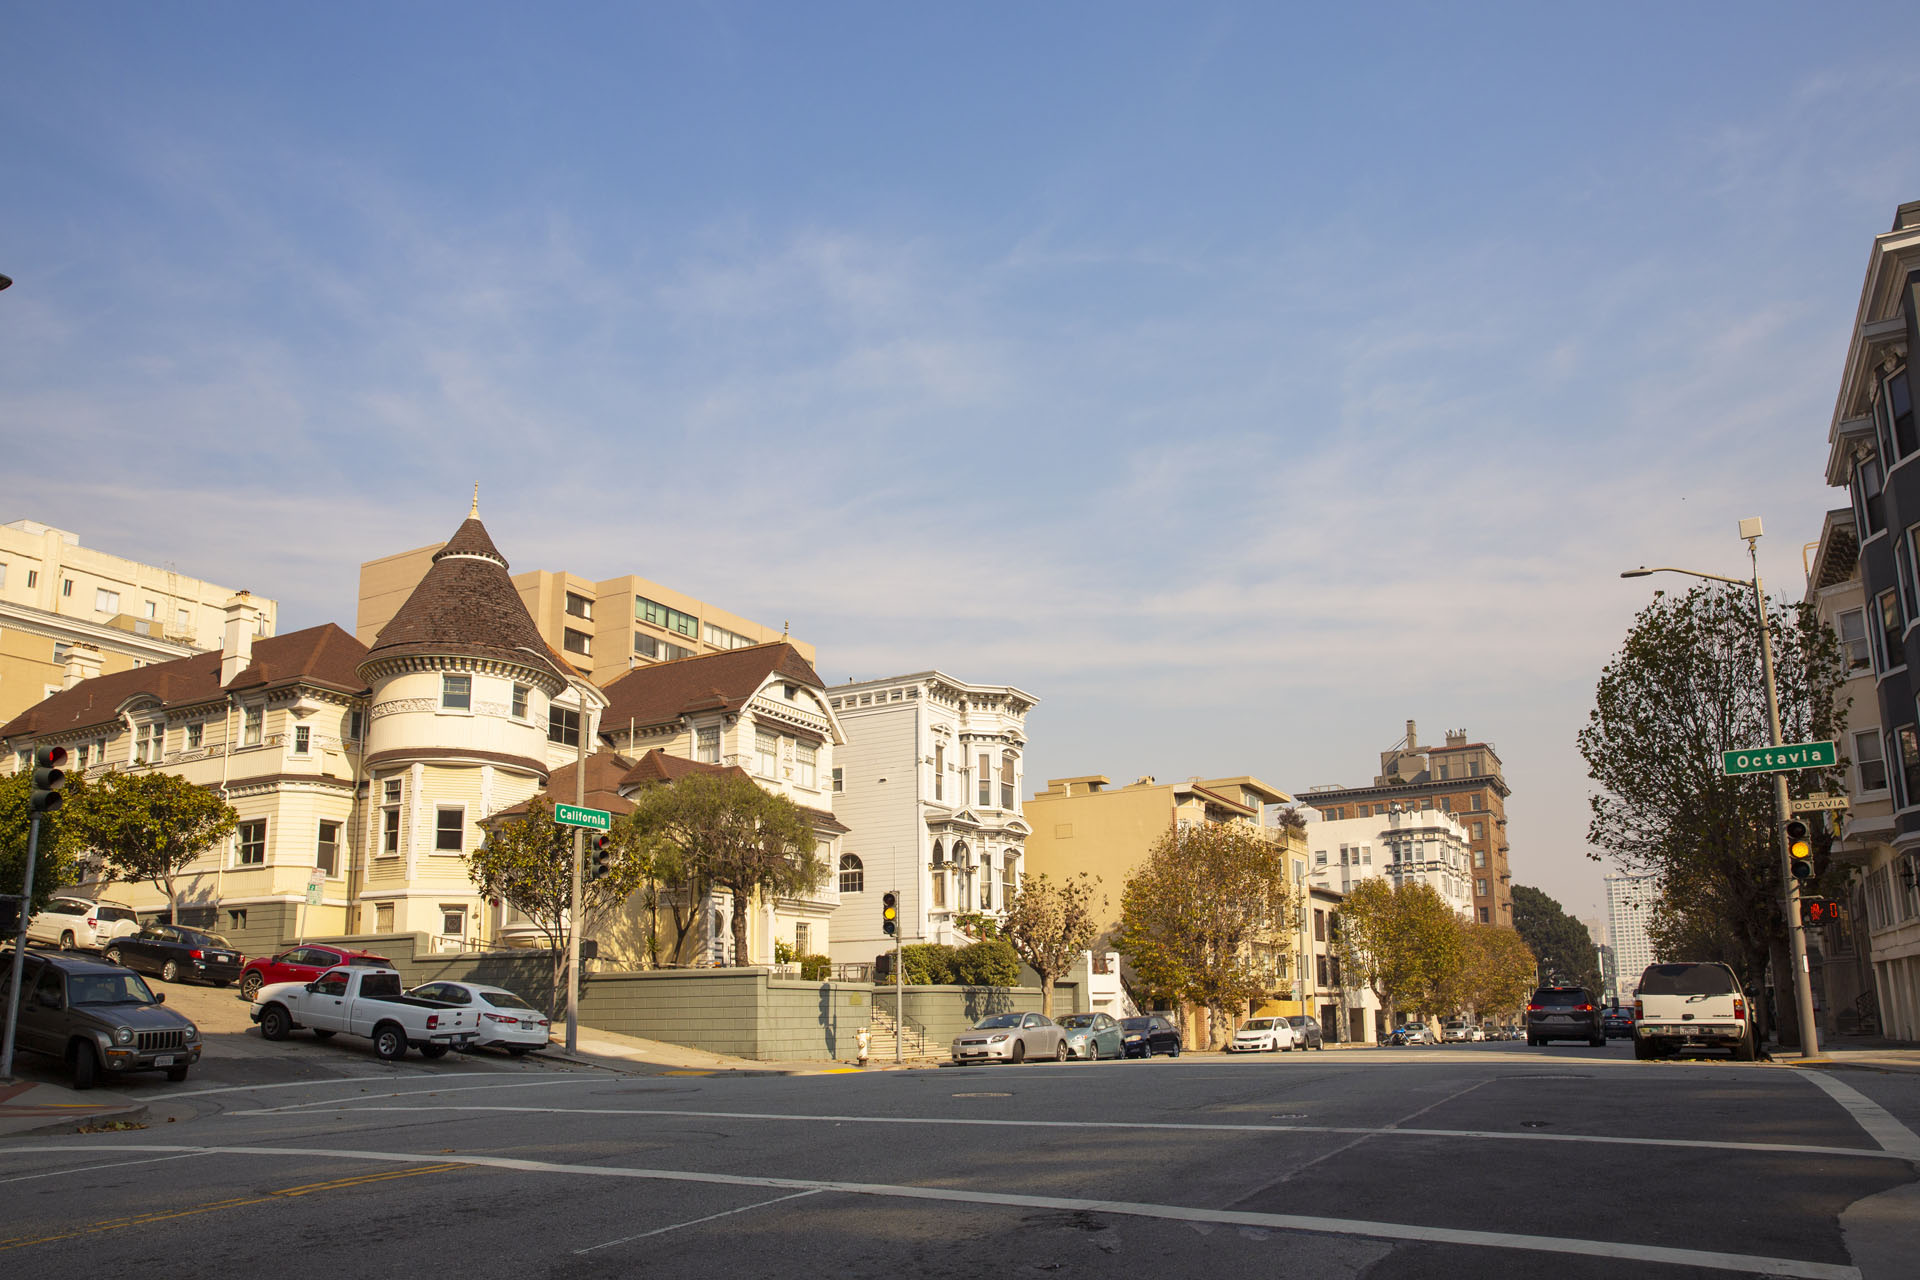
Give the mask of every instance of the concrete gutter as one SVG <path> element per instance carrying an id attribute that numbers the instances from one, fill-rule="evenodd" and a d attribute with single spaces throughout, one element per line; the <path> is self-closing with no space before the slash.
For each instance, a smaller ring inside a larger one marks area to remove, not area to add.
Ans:
<path id="1" fill-rule="evenodd" d="M 74 1133 L 84 1128 L 116 1124 L 128 1127 L 144 1127 L 150 1117 L 147 1104 L 107 1090 L 77 1091 L 61 1085 L 17 1079 L 0 1084 L 0 1139 L 38 1135 Z"/>

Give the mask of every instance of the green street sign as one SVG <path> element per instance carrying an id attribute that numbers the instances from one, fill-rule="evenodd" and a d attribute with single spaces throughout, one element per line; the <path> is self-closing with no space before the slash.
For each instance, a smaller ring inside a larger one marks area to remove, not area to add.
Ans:
<path id="1" fill-rule="evenodd" d="M 556 804 L 554 812 L 554 820 L 559 824 L 586 828 L 601 831 L 609 831 L 611 826 L 611 812 L 565 804 Z"/>
<path id="2" fill-rule="evenodd" d="M 1723 773 L 1730 776 L 1834 766 L 1837 762 L 1837 745 L 1831 741 L 1823 741 L 1723 752 Z"/>

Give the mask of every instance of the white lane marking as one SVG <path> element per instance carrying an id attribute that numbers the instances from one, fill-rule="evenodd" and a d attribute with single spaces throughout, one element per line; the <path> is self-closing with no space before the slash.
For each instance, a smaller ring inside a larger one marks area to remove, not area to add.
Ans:
<path id="1" fill-rule="evenodd" d="M 1056 1129 L 1328 1134 L 1335 1135 L 1432 1137 L 1483 1140 L 1637 1146 L 1758 1153 L 1779 1153 L 1905 1160 L 1905 1154 L 1874 1148 L 1596 1135 L 1422 1128 L 1183 1122 L 1070 1121 L 928 1117 L 888 1117 L 865 1115 L 824 1115 L 625 1108 L 513 1107 L 452 1103 L 442 1106 L 367 1106 L 339 1108 L 345 1112 L 441 1113 L 459 1111 L 535 1115 L 627 1116 L 862 1124 L 932 1125 Z M 277 1111 L 235 1111 L 230 1116 L 284 1114 Z"/>
<path id="2" fill-rule="evenodd" d="M 1796 1073 L 1814 1083 L 1847 1110 L 1864 1131 L 1887 1152 L 1911 1160 L 1920 1161 L 1920 1137 L 1884 1109 L 1860 1092 L 1822 1072 L 1808 1069 L 1796 1069 Z"/>
<path id="3" fill-rule="evenodd" d="M 189 1152 L 182 1154 L 157 1157 L 149 1159 L 109 1163 L 65 1169 L 0 1179 L 0 1185 L 68 1175 L 77 1173 L 120 1168 L 191 1158 L 200 1153 Z"/>
<path id="4" fill-rule="evenodd" d="M 1211 1209 L 1163 1204 L 982 1192 L 940 1187 L 864 1183 L 551 1162 L 508 1157 L 295 1147 L 243 1147 L 142 1144 L 122 1148 L 131 1151 L 187 1151 L 218 1155 L 318 1158 L 410 1164 L 432 1161 L 519 1172 L 823 1192 L 945 1203 L 1112 1214 L 1164 1220 L 1309 1232 L 1616 1259 L 1817 1280 L 1862 1280 L 1860 1271 L 1852 1266 L 1774 1257 L 1665 1247 L 1634 1243 L 1524 1235 L 1351 1219 Z M 72 1150 L 59 1145 L 10 1148 L 28 1155 Z"/>
<path id="5" fill-rule="evenodd" d="M 184 1091 L 167 1090 L 161 1100 L 170 1101 L 184 1098 L 246 1092 L 303 1088 L 373 1082 L 390 1084 L 399 1079 L 412 1079 L 425 1078 L 423 1073 L 411 1073 L 404 1076 L 390 1074 L 374 1077 L 350 1077 L 269 1084 L 226 1086 Z M 443 1078 L 457 1078 L 498 1074 L 486 1071 L 442 1072 Z"/>
<path id="6" fill-rule="evenodd" d="M 576 1255 L 583 1255 L 601 1249 L 671 1232 L 687 1227 L 783 1202 L 821 1194 L 818 1189 L 798 1192 L 712 1214 L 580 1249 L 573 1250 Z"/>
<path id="7" fill-rule="evenodd" d="M 526 1082 L 465 1086 L 436 1086 L 431 1088 L 400 1090 L 384 1093 L 359 1093 L 342 1098 L 324 1099 L 269 1108 L 238 1110 L 225 1113 L 230 1116 L 253 1116 L 286 1114 L 305 1109 L 337 1108 L 343 1103 L 355 1101 L 363 1097 L 369 1100 L 520 1088 L 543 1087 L 584 1082 L 580 1080 L 541 1080 Z M 605 1080 L 596 1080 L 591 1083 L 605 1083 Z"/>
<path id="8" fill-rule="evenodd" d="M 1292 1168 L 1266 1183 L 1252 1189 L 1232 1203 L 1238 1204 L 1267 1192 L 1297 1177 L 1320 1164 L 1357 1146 L 1377 1135 L 1365 1132 Z M 1387 1129 L 1399 1131 L 1406 1122 L 1492 1082 L 1489 1078 L 1467 1086 L 1386 1126 Z"/>

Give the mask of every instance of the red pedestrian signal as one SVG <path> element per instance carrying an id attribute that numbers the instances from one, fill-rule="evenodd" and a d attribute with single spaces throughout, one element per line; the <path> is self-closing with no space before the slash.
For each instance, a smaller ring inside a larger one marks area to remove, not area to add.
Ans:
<path id="1" fill-rule="evenodd" d="M 1802 898 L 1799 903 L 1801 924 L 1808 926 L 1838 923 L 1843 919 L 1843 908 L 1837 900 L 1824 898 Z"/>

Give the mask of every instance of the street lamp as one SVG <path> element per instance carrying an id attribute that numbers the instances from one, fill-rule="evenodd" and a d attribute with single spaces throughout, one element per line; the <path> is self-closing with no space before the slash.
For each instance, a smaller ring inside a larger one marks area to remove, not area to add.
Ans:
<path id="1" fill-rule="evenodd" d="M 1799 916 L 1799 882 L 1792 874 L 1784 833 L 1790 810 L 1786 772 L 1776 770 L 1774 777 L 1777 818 L 1774 830 L 1782 833 L 1781 857 L 1785 899 L 1802 1054 L 1806 1058 L 1817 1057 L 1818 1049 L 1805 935 Z M 1760 637 L 1771 740 L 1769 746 L 1780 747 L 1783 741 L 1763 584 L 1757 568 L 1757 540 L 1763 533 L 1759 516 L 1741 519 L 1738 534 L 1747 542 L 1753 575 L 1745 579 L 1667 566 L 1651 568 L 1645 566 L 1620 573 L 1622 578 L 1637 578 L 1660 572 L 1670 572 L 1752 588 Z"/>

